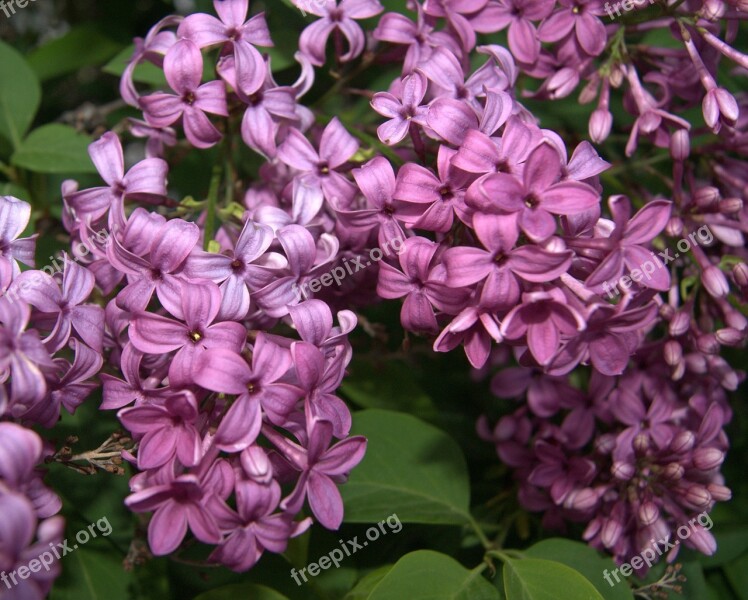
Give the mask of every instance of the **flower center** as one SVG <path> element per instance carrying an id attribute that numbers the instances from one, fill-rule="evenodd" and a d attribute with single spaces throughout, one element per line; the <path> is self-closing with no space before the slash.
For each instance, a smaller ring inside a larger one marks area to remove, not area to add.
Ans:
<path id="1" fill-rule="evenodd" d="M 194 330 L 189 333 L 188 336 L 193 343 L 198 343 L 203 337 L 203 333 L 198 330 Z"/>
<path id="2" fill-rule="evenodd" d="M 195 94 L 193 91 L 189 91 L 184 94 L 182 99 L 185 104 L 189 105 L 193 105 L 196 99 Z"/>
<path id="3" fill-rule="evenodd" d="M 527 208 L 532 209 L 536 208 L 540 203 L 540 199 L 533 194 L 527 195 L 524 200 L 524 203 Z"/>

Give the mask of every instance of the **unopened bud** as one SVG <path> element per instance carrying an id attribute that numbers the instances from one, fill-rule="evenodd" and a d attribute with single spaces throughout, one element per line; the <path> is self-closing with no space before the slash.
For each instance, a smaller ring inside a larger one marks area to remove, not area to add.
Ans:
<path id="1" fill-rule="evenodd" d="M 670 153 L 672 158 L 677 161 L 682 161 L 689 157 L 690 151 L 690 137 L 688 131 L 684 129 L 679 129 L 672 134 L 670 142 Z"/>
<path id="2" fill-rule="evenodd" d="M 681 431 L 674 437 L 670 444 L 670 450 L 675 453 L 681 454 L 690 451 L 693 447 L 695 443 L 695 435 L 690 431 Z"/>
<path id="3" fill-rule="evenodd" d="M 734 265 L 732 269 L 732 275 L 735 282 L 740 288 L 748 288 L 748 266 L 745 262 L 741 262 Z"/>
<path id="4" fill-rule="evenodd" d="M 719 212 L 723 214 L 732 214 L 739 213 L 743 207 L 743 203 L 742 199 L 735 197 L 720 200 L 719 205 Z"/>
<path id="5" fill-rule="evenodd" d="M 726 11 L 726 3 L 722 0 L 704 0 L 703 4 L 699 12 L 704 19 L 712 21 L 716 21 L 722 18 Z"/>
<path id="6" fill-rule="evenodd" d="M 720 199 L 720 194 L 717 188 L 710 186 L 706 186 L 698 189 L 694 194 L 694 200 L 697 206 L 702 209 L 708 209 L 716 206 Z"/>
<path id="7" fill-rule="evenodd" d="M 701 273 L 701 280 L 704 287 L 711 296 L 715 298 L 724 298 L 729 292 L 729 284 L 723 272 L 716 265 L 711 265 Z"/>
<path id="8" fill-rule="evenodd" d="M 665 362 L 670 366 L 675 366 L 681 361 L 682 357 L 682 347 L 677 341 L 673 340 L 669 340 L 664 346 L 664 353 L 663 351 Z"/>
<path id="9" fill-rule="evenodd" d="M 569 509 L 583 511 L 594 507 L 598 500 L 599 496 L 592 488 L 584 488 L 582 489 L 572 491 L 567 497 L 564 502 L 564 507 Z"/>
<path id="10" fill-rule="evenodd" d="M 617 479 L 621 481 L 629 481 L 634 475 L 636 471 L 635 467 L 632 463 L 621 461 L 615 461 L 611 467 L 611 474 Z"/>
<path id="11" fill-rule="evenodd" d="M 720 345 L 715 335 L 710 333 L 711 334 L 703 334 L 698 337 L 697 342 L 697 346 L 700 352 L 707 354 L 717 354 L 720 350 Z"/>
<path id="12" fill-rule="evenodd" d="M 600 143 L 606 140 L 610 133 L 612 128 L 613 116 L 611 112 L 605 109 L 597 108 L 591 115 L 589 123 L 589 131 L 590 139 L 596 143 Z"/>
<path id="13" fill-rule="evenodd" d="M 696 510 L 707 508 L 712 500 L 711 494 L 709 492 L 706 487 L 698 484 L 690 485 L 685 493 L 684 500 Z"/>
<path id="14" fill-rule="evenodd" d="M 724 462 L 724 453 L 715 448 L 707 447 L 705 448 L 697 448 L 693 453 L 693 462 L 695 467 L 704 471 L 708 471 L 718 467 Z"/>
<path id="15" fill-rule="evenodd" d="M 642 455 L 646 453 L 650 449 L 650 444 L 649 437 L 643 433 L 638 433 L 635 437 L 632 444 L 634 449 L 637 454 Z"/>
<path id="16" fill-rule="evenodd" d="M 671 336 L 676 337 L 683 335 L 690 329 L 690 314 L 685 311 L 678 311 L 670 321 L 668 330 Z"/>
<path id="17" fill-rule="evenodd" d="M 668 221 L 664 230 L 665 234 L 669 237 L 679 237 L 683 234 L 684 225 L 683 221 L 680 217 L 672 216 Z"/>
<path id="18" fill-rule="evenodd" d="M 676 311 L 670 304 L 662 304 L 659 308 L 658 313 L 661 318 L 666 321 L 670 321 L 674 316 Z"/>
<path id="19" fill-rule="evenodd" d="M 677 481 L 683 478 L 684 472 L 684 468 L 681 464 L 673 462 L 668 464 L 662 471 L 662 476 L 667 479 L 674 481 Z"/>
<path id="20" fill-rule="evenodd" d="M 724 502 L 729 501 L 732 497 L 731 490 L 728 488 L 726 486 L 714 483 L 710 483 L 707 487 L 714 500 L 720 502 Z"/>
<path id="21" fill-rule="evenodd" d="M 705 356 L 700 353 L 690 353 L 684 358 L 689 371 L 695 374 L 705 374 L 708 370 L 708 364 Z"/>
<path id="22" fill-rule="evenodd" d="M 642 503 L 638 510 L 638 515 L 640 524 L 645 527 L 651 525 L 656 522 L 660 515 L 659 507 L 652 502 L 649 501 Z"/>
<path id="23" fill-rule="evenodd" d="M 732 346 L 739 346 L 745 339 L 745 334 L 735 328 L 729 327 L 720 329 L 715 332 L 715 338 L 721 345 Z"/>

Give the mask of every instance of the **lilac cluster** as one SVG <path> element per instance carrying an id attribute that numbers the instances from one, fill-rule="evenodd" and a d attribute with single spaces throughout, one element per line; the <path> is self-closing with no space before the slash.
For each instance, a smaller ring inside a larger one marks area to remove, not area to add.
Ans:
<path id="1" fill-rule="evenodd" d="M 409 235 L 399 265 L 381 265 L 377 290 L 382 298 L 404 298 L 400 321 L 407 330 L 435 336 L 434 351 L 449 351 L 461 345 L 476 370 L 514 357 L 520 366 L 503 370 L 492 382 L 497 397 L 524 399 L 522 406 L 491 429 L 485 419 L 478 424 L 481 437 L 495 443 L 500 458 L 515 470 L 523 507 L 543 512 L 545 525 L 562 527 L 566 520 L 589 523 L 584 538 L 623 562 L 730 495 L 719 472 L 728 444 L 722 428 L 732 418 L 726 393 L 737 389 L 744 376 L 719 356 L 723 347 L 743 345 L 748 337 L 748 320 L 734 305 L 746 301 L 748 212 L 743 208 L 747 170 L 728 153 L 744 151 L 747 132 L 736 101 L 713 81 L 718 56 L 682 29 L 683 52 L 644 47 L 641 60 L 651 70 L 642 80 L 662 86 L 667 102 L 656 100 L 642 85 L 635 63 L 619 53 L 629 31 L 625 24 L 603 26 L 595 2 L 505 2 L 501 0 L 411 3 L 418 20 L 392 13 L 383 15 L 373 37 L 400 47 L 404 62 L 402 77 L 372 99 L 372 107 L 387 120 L 378 129 L 383 144 L 402 144 L 407 162 L 395 175 L 387 161 L 378 158 L 365 167 L 379 184 L 380 236 L 403 230 Z M 626 150 L 631 155 L 641 134 L 670 149 L 673 173 L 669 198 L 642 189 L 633 201 L 619 194 L 602 203 L 599 177 L 610 167 L 587 141 L 579 144 L 568 158 L 565 142 L 554 132 L 543 129 L 517 99 L 516 82 L 520 71 L 546 80 L 534 97 L 544 99 L 567 96 L 584 76 L 591 81 L 583 93 L 589 100 L 602 85 L 601 108 L 592 116 L 592 140 L 605 140 L 612 124 L 608 108 L 610 89 L 626 78 L 631 84 L 623 103 L 637 117 Z M 684 94 L 691 104 L 703 98 L 705 123 L 721 137 L 708 148 L 722 157 L 703 166 L 690 154 L 689 123 L 668 111 L 670 103 L 684 109 Z M 733 40 L 740 15 L 728 7 L 693 29 L 737 62 L 745 59 L 710 37 L 724 15 Z M 486 63 L 471 72 L 476 35 L 508 28 L 510 52 L 497 46 L 477 46 Z M 687 544 L 709 555 L 715 551 L 714 537 L 702 528 Z M 684 3 L 679 10 L 703 13 L 719 3 Z M 593 61 L 607 49 L 614 53 L 603 70 Z M 674 15 L 632 29 L 670 24 Z M 681 73 L 697 73 L 694 83 Z M 685 253 L 677 243 L 690 240 Z"/>
<path id="2" fill-rule="evenodd" d="M 97 386 L 90 380 L 102 366 L 104 309 L 86 302 L 94 289 L 94 276 L 85 268 L 64 257 L 65 270 L 62 278 L 55 278 L 44 270 L 27 270 L 22 273 L 18 262 L 33 268 L 36 237 L 20 238 L 31 217 L 30 204 L 10 196 L 0 196 L 0 419 L 0 503 L 3 515 L 0 537 L 0 570 L 10 574 L 63 537 L 64 521 L 57 514 L 61 507 L 60 499 L 42 484 L 43 472 L 35 467 L 50 453 L 37 434 L 27 427 L 38 425 L 49 429 L 59 420 L 61 407 L 72 413 Z M 52 569 L 18 580 L 3 592 L 3 597 L 39 599 L 45 598 L 60 567 L 55 563 Z"/>

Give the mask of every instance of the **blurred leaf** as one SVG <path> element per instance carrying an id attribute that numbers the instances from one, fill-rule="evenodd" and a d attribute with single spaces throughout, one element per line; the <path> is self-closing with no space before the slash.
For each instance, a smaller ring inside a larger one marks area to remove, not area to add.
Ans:
<path id="1" fill-rule="evenodd" d="M 617 568 L 615 564 L 611 558 L 601 556 L 596 550 L 581 542 L 558 538 L 545 539 L 522 552 L 529 557 L 556 561 L 570 567 L 585 576 L 597 589 L 605 600 L 633 600 L 634 596 L 631 589 L 624 579 L 618 584 L 612 577 L 613 585 L 607 582 L 604 576 L 606 570 L 610 573 Z"/>
<path id="2" fill-rule="evenodd" d="M 92 140 L 69 126 L 60 124 L 48 124 L 33 130 L 16 151 L 11 159 L 12 164 L 39 173 L 97 173 L 88 153 L 88 147 Z"/>
<path id="3" fill-rule="evenodd" d="M 748 600 L 748 553 L 740 558 L 724 566 L 723 571 L 732 588 L 736 591 L 740 600 Z"/>
<path id="4" fill-rule="evenodd" d="M 345 596 L 343 600 L 367 600 L 374 589 L 390 571 L 394 565 L 385 565 L 367 574 L 367 575 L 357 582 L 356 586 Z"/>
<path id="5" fill-rule="evenodd" d="M 236 600 L 242 598 L 257 600 L 288 600 L 287 597 L 267 587 L 253 584 L 240 584 L 225 586 L 201 594 L 193 599 L 196 600 Z"/>
<path id="6" fill-rule="evenodd" d="M 580 573 L 564 564 L 550 560 L 529 558 L 531 559 L 505 560 L 503 568 L 503 578 L 507 600 L 559 600 L 559 591 L 563 590 L 563 598 L 578 600 L 603 600 L 603 598 L 591 583 Z"/>
<path id="7" fill-rule="evenodd" d="M 352 598 L 372 600 L 392 600 L 396 599 L 419 600 L 499 600 L 499 592 L 477 571 L 470 571 L 450 557 L 433 551 L 423 550 L 408 554 L 400 559 L 371 589 L 367 596 L 359 592 Z"/>
<path id="8" fill-rule="evenodd" d="M 28 62 L 41 81 L 75 72 L 84 67 L 99 65 L 110 59 L 121 49 L 121 45 L 102 35 L 94 25 L 87 24 L 73 28 L 63 36 L 49 42 L 38 48 L 29 55 Z"/>
<path id="9" fill-rule="evenodd" d="M 14 148 L 17 148 L 31 124 L 39 107 L 41 96 L 40 84 L 35 74 L 28 64 L 18 52 L 4 42 L 0 42 L 0 135 L 10 142 Z"/>
<path id="10" fill-rule="evenodd" d="M 400 360 L 391 360 L 374 362 L 355 358 L 349 368 L 351 375 L 344 380 L 341 390 L 353 402 L 363 408 L 380 408 L 412 413 L 420 415 L 433 414 L 436 410 L 431 400 L 420 387 L 412 375 L 412 369 Z"/>
<path id="11" fill-rule="evenodd" d="M 81 547 L 62 559 L 63 575 L 55 583 L 49 598 L 53 600 L 130 600 L 128 589 L 132 581 L 132 575 L 124 570 L 122 563 L 123 557 L 112 548 L 99 544 L 95 550 L 92 546 Z M 71 539 L 70 543 L 71 549 L 73 544 Z"/>
<path id="12" fill-rule="evenodd" d="M 721 529 L 712 532 L 717 540 L 717 552 L 712 556 L 698 556 L 699 563 L 706 569 L 721 566 L 736 559 L 748 551 L 748 527 L 744 526 L 734 526 L 729 529 Z"/>
<path id="13" fill-rule="evenodd" d="M 462 524 L 469 520 L 470 489 L 465 459 L 458 445 L 442 431 L 412 416 L 394 412 L 375 409 L 354 413 L 352 434 L 368 437 L 367 453 L 363 460 L 353 471 L 348 482 L 340 488 L 345 504 L 345 522 L 376 522 L 394 513 L 402 522 L 444 524 Z"/>
<path id="14" fill-rule="evenodd" d="M 168 86 L 163 71 L 150 62 L 146 62 L 138 65 L 134 71 L 133 80 L 140 83 L 150 84 L 156 87 L 168 90 Z M 109 74 L 117 76 L 121 76 L 130 60 L 134 51 L 134 45 L 130 45 L 119 52 L 102 68 L 103 72 Z"/>

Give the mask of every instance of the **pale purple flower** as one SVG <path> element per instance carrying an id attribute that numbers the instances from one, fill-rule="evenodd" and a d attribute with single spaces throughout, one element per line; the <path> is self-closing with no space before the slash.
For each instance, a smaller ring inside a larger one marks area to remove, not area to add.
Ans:
<path id="1" fill-rule="evenodd" d="M 377 130 L 379 139 L 384 143 L 390 145 L 396 144 L 403 140 L 413 125 L 426 125 L 425 119 L 428 109 L 423 103 L 427 88 L 427 81 L 421 73 L 415 72 L 403 78 L 399 86 L 400 90 L 399 97 L 389 92 L 379 92 L 374 95 L 371 102 L 372 108 L 381 115 L 388 118 L 386 122 L 380 125 Z"/>
<path id="2" fill-rule="evenodd" d="M 364 51 L 365 39 L 364 32 L 355 20 L 373 17 L 385 10 L 378 0 L 341 0 L 339 4 L 334 0 L 313 1 L 305 0 L 292 0 L 297 7 L 321 18 L 306 27 L 299 38 L 299 48 L 310 60 L 314 65 L 321 66 L 325 64 L 325 49 L 327 41 L 330 35 L 340 33 L 345 37 L 349 46 L 348 51 L 338 57 L 343 62 L 347 62 L 359 56 Z"/>
<path id="3" fill-rule="evenodd" d="M 181 118 L 185 135 L 192 145 L 198 148 L 207 148 L 213 146 L 223 137 L 206 116 L 206 112 L 224 117 L 228 116 L 225 85 L 223 81 L 217 80 L 200 85 L 203 73 L 203 57 L 197 45 L 187 39 L 181 39 L 169 49 L 164 60 L 164 73 L 169 84 L 176 94 L 171 94 L 158 92 L 142 97 L 140 101 L 146 121 L 152 126 L 162 128 L 170 126 Z"/>
<path id="4" fill-rule="evenodd" d="M 20 271 L 18 261 L 32 267 L 34 266 L 34 256 L 37 234 L 27 238 L 19 238 L 28 224 L 31 214 L 31 206 L 27 203 L 12 196 L 0 196 L 0 257 L 7 259 L 12 267 L 12 275 L 17 275 Z"/>

